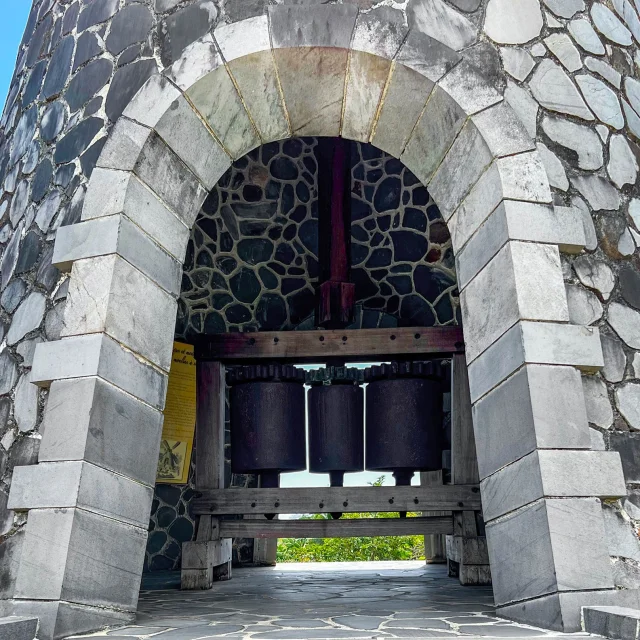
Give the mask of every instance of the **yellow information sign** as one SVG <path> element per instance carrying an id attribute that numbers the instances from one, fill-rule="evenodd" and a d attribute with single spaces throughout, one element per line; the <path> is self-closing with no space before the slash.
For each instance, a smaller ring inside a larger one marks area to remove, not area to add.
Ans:
<path id="1" fill-rule="evenodd" d="M 165 484 L 183 484 L 187 483 L 195 431 L 196 413 L 196 364 L 193 345 L 174 342 L 172 361 L 169 376 L 161 446 L 157 474 L 157 482 Z"/>

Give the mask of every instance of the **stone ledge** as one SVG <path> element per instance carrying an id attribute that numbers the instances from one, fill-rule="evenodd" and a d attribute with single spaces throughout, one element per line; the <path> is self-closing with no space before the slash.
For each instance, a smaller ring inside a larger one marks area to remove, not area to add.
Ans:
<path id="1" fill-rule="evenodd" d="M 0 618 L 0 637 L 4 640 L 35 640 L 38 624 L 38 619 L 23 617 L 11 616 L 9 617 Z"/>
<path id="2" fill-rule="evenodd" d="M 584 630 L 591 634 L 603 636 L 617 640 L 637 640 L 640 636 L 640 610 L 627 608 L 616 606 L 598 606 L 594 607 L 584 607 L 582 611 Z"/>

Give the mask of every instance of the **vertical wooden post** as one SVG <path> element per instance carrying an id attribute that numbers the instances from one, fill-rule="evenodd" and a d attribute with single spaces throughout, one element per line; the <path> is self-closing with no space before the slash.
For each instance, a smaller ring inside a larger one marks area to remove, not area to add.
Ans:
<path id="1" fill-rule="evenodd" d="M 206 490 L 224 488 L 225 457 L 224 452 L 225 435 L 224 430 L 225 420 L 225 368 L 220 362 L 197 362 L 196 466 L 195 483 L 196 490 Z M 214 580 L 226 580 L 231 578 L 231 539 L 221 539 L 219 535 L 219 518 L 203 515 L 198 517 L 196 524 L 196 541 L 183 543 L 181 589 L 211 589 Z"/>
<path id="2" fill-rule="evenodd" d="M 479 477 L 472 417 L 472 409 L 466 360 L 464 354 L 455 354 L 452 361 L 452 423 L 451 480 L 452 484 L 479 484 Z M 458 577 L 462 585 L 483 584 L 490 584 L 491 580 L 486 542 L 483 533 L 478 527 L 479 514 L 472 511 L 458 511 L 453 513 L 454 525 L 454 536 L 447 536 L 446 544 L 449 574 Z"/>
<path id="3" fill-rule="evenodd" d="M 447 563 L 445 537 L 443 534 L 429 534 L 424 536 L 425 558 L 427 564 L 442 564 Z M 443 485 L 443 477 L 442 470 L 439 471 L 421 472 L 420 477 L 420 482 L 421 486 Z M 439 511 L 422 512 L 422 516 L 438 516 L 449 515 L 451 512 Z"/>

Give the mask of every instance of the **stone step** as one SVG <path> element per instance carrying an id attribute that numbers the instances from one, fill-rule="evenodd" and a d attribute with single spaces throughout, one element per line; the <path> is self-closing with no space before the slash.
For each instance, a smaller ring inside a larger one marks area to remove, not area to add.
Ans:
<path id="1" fill-rule="evenodd" d="M 592 634 L 600 635 L 617 640 L 640 640 L 640 610 L 628 608 L 612 606 L 603 606 L 599 607 L 583 607 L 583 624 L 584 630 Z"/>
<path id="2" fill-rule="evenodd" d="M 38 618 L 16 617 L 13 616 L 9 617 L 0 617 L 0 638 L 3 640 L 35 640 L 38 623 Z"/>

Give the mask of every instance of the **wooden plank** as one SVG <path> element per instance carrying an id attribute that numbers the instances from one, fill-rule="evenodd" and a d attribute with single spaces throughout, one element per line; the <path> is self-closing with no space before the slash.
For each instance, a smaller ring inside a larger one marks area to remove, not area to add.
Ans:
<path id="1" fill-rule="evenodd" d="M 213 334 L 200 337 L 196 343 L 196 356 L 198 360 L 221 360 L 225 362 L 246 361 L 260 361 L 265 359 L 292 360 L 297 363 L 312 362 L 323 362 L 326 358 L 357 359 L 361 361 L 378 361 L 382 359 L 405 356 L 436 355 L 445 355 L 464 352 L 463 336 L 461 327 L 408 328 L 353 330 L 328 330 Z"/>
<path id="2" fill-rule="evenodd" d="M 481 506 L 479 487 L 475 485 L 443 485 L 428 487 L 337 487 L 331 488 L 227 489 L 206 491 L 192 502 L 194 513 L 219 515 L 281 513 L 299 514 L 310 513 L 355 512 L 436 511 L 450 511 L 463 509 L 480 510 Z"/>
<path id="3" fill-rule="evenodd" d="M 472 410 L 466 360 L 464 355 L 454 355 L 452 363 L 452 442 L 451 453 L 452 459 L 451 484 L 474 484 L 479 482 L 479 476 L 472 417 Z"/>
<path id="4" fill-rule="evenodd" d="M 438 534 L 424 535 L 425 559 L 427 564 L 445 564 L 447 560 L 446 551 L 446 541 L 445 536 Z M 442 470 L 437 471 L 423 472 L 420 473 L 420 482 L 422 487 L 431 486 L 443 486 L 443 477 Z M 450 512 L 440 511 L 423 511 L 422 516 L 441 516 L 450 515 Z"/>
<path id="5" fill-rule="evenodd" d="M 452 517 L 417 518 L 405 518 L 333 520 L 253 520 L 224 520 L 220 522 L 221 534 L 225 537 L 262 538 L 331 538 L 415 535 L 425 533 L 450 534 L 453 530 Z"/>
<path id="6" fill-rule="evenodd" d="M 196 490 L 205 490 L 224 488 L 224 430 L 225 408 L 225 371 L 223 365 L 219 362 L 205 362 L 197 361 L 197 406 L 196 429 L 196 471 L 195 486 Z"/>

